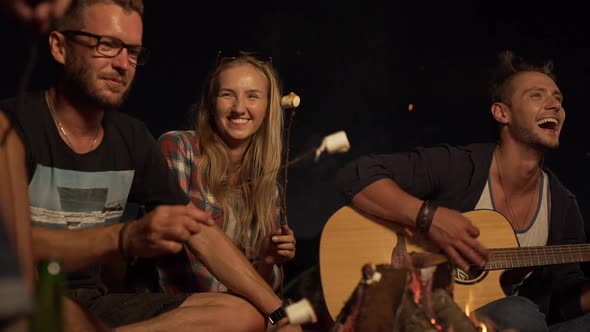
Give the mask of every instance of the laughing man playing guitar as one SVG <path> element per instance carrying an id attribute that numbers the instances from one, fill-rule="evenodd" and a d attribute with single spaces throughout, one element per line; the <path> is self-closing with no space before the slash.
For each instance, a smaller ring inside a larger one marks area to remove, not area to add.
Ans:
<path id="1" fill-rule="evenodd" d="M 583 220 L 575 198 L 543 164 L 545 151 L 557 148 L 565 117 L 562 94 L 554 81 L 550 63 L 539 66 L 526 63 L 511 52 L 502 52 L 492 89 L 491 113 L 498 125 L 499 135 L 497 143 L 457 146 L 443 145 L 427 148 L 417 148 L 411 152 L 361 157 L 343 168 L 338 177 L 341 188 L 356 208 L 370 215 L 393 222 L 399 226 L 414 228 L 439 248 L 463 271 L 485 268 L 487 260 L 493 260 L 495 254 L 484 241 L 476 224 L 461 212 L 483 209 L 495 210 L 505 216 L 512 226 L 521 247 L 586 243 Z M 579 265 L 568 260 L 567 264 L 552 264 L 536 268 L 524 279 L 515 296 L 507 296 L 483 306 L 477 312 L 487 315 L 500 328 L 514 328 L 520 331 L 590 331 L 590 284 L 584 277 Z"/>

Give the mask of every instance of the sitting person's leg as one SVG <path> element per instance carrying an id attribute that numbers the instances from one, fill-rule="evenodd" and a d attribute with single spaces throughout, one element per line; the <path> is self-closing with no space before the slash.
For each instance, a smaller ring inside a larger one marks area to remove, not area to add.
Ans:
<path id="1" fill-rule="evenodd" d="M 115 293 L 107 294 L 100 289 L 94 289 L 80 288 L 69 291 L 69 297 L 73 299 L 84 307 L 93 312 L 103 323 L 112 328 L 148 320 L 181 306 L 189 295 L 183 294 L 147 293 Z"/>
<path id="2" fill-rule="evenodd" d="M 111 294 L 104 294 L 98 289 L 79 289 L 70 292 L 71 296 L 88 308 L 103 322 L 117 331 L 173 331 L 177 332 L 204 329 L 214 327 L 222 331 L 264 331 L 266 323 L 266 317 L 247 301 L 237 296 L 225 293 L 202 293 L 190 295 L 184 294 L 154 293 L 123 294 L 119 293 Z"/>
<path id="3" fill-rule="evenodd" d="M 590 331 L 590 314 L 587 314 L 571 320 L 552 325 L 548 328 L 550 332 L 585 332 Z"/>
<path id="4" fill-rule="evenodd" d="M 237 296 L 226 293 L 201 293 L 192 295 L 188 298 L 177 308 L 155 317 L 151 319 L 117 328 L 116 331 L 121 332 L 128 332 L 154 330 L 168 330 L 177 332 L 186 331 L 207 330 L 211 328 L 221 331 L 264 331 L 266 327 L 266 317 L 247 301 Z"/>
<path id="5" fill-rule="evenodd" d="M 513 329 L 522 332 L 543 332 L 548 330 L 544 314 L 540 312 L 537 305 L 525 297 L 517 296 L 508 296 L 508 297 L 492 302 L 476 310 L 476 315 L 480 316 L 482 315 L 490 319 L 496 326 L 498 330 L 509 329 Z"/>
<path id="6" fill-rule="evenodd" d="M 63 309 L 64 315 L 64 332 L 106 332 L 113 331 L 101 322 L 89 311 L 74 301 L 66 297 L 64 300 L 64 305 Z"/>

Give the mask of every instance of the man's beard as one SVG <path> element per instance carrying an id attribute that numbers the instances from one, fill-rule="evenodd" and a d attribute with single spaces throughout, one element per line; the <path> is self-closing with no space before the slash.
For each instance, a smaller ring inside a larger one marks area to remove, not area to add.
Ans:
<path id="1" fill-rule="evenodd" d="M 65 63 L 63 75 L 66 91 L 72 94 L 72 96 L 81 102 L 92 106 L 101 108 L 105 110 L 113 110 L 117 109 L 121 106 L 128 94 L 131 86 L 127 86 L 126 90 L 118 99 L 114 100 L 108 98 L 100 93 L 99 89 L 93 85 L 93 76 L 89 65 L 85 64 L 81 57 L 74 56 L 73 52 L 68 52 L 67 59 L 72 60 Z"/>
<path id="2" fill-rule="evenodd" d="M 545 150 L 553 150 L 559 148 L 559 138 L 555 141 L 549 142 L 530 129 L 519 125 L 520 124 L 515 123 L 513 130 L 513 134 L 515 138 L 519 141 L 538 149 Z"/>

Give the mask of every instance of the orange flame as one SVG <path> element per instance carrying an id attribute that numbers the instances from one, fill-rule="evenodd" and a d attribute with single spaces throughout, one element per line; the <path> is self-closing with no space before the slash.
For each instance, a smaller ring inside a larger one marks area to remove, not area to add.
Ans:
<path id="1" fill-rule="evenodd" d="M 475 312 L 471 313 L 469 307 L 469 305 L 466 305 L 465 312 L 466 316 L 470 319 L 477 328 L 478 332 L 488 332 L 488 328 L 487 327 L 477 316 Z"/>
<path id="2" fill-rule="evenodd" d="M 473 294 L 470 291 L 469 295 L 469 299 L 468 302 L 465 307 L 464 311 L 466 316 L 470 319 L 477 328 L 478 332 L 488 332 L 488 327 L 479 319 L 475 313 L 476 312 L 471 312 L 470 306 L 469 303 L 471 302 Z"/>
<path id="3" fill-rule="evenodd" d="M 479 327 L 481 332 L 487 332 L 487 329 L 486 325 L 481 322 L 480 322 L 478 327 Z"/>

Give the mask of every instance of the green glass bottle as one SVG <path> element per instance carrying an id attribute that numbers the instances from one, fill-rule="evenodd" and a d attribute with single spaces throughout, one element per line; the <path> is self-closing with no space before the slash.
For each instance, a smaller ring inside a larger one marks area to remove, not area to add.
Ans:
<path id="1" fill-rule="evenodd" d="M 65 291 L 65 275 L 61 261 L 49 259 L 39 262 L 38 267 L 38 277 L 35 298 L 35 305 L 30 325 L 30 332 L 61 332 L 64 330 L 63 307 L 63 298 Z"/>

